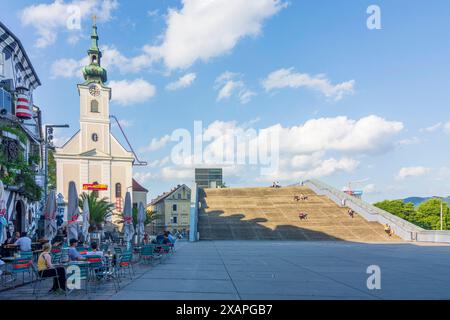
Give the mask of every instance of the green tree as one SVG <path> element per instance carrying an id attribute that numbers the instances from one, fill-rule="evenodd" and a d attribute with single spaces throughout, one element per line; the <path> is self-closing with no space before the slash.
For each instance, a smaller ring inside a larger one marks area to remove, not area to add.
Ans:
<path id="1" fill-rule="evenodd" d="M 99 199 L 93 192 L 89 194 L 83 192 L 79 199 L 79 205 L 82 211 L 85 198 L 88 200 L 89 209 L 90 213 L 90 231 L 97 230 L 101 230 L 101 224 L 105 222 L 107 218 L 111 217 L 112 211 L 114 208 L 114 204 L 110 203 L 106 198 Z"/>
<path id="2" fill-rule="evenodd" d="M 427 229 L 436 230 L 440 230 L 440 222 L 441 200 L 439 199 L 431 199 L 425 202 L 424 202 L 417 207 L 417 210 L 413 218 L 420 223 L 420 225 Z M 442 207 L 443 209 L 443 229 L 448 231 L 449 225 L 447 219 L 449 212 L 449 208 L 448 204 L 444 202 Z"/>
<path id="3" fill-rule="evenodd" d="M 415 214 L 414 204 L 410 203 L 406 203 L 402 200 L 384 200 L 384 201 L 376 203 L 373 205 L 379 208 L 397 216 L 403 219 L 409 220 L 408 219 L 408 218 Z"/>
<path id="4" fill-rule="evenodd" d="M 374 204 L 375 206 L 410 222 L 418 226 L 428 230 L 440 230 L 440 217 L 441 199 L 431 199 L 419 205 L 416 209 L 412 203 L 405 203 L 401 200 L 387 200 L 380 202 Z M 449 218 L 450 208 L 447 203 L 443 203 L 443 230 L 450 230 L 450 222 Z"/>
<path id="5" fill-rule="evenodd" d="M 151 209 L 146 209 L 146 218 L 144 222 L 144 226 L 145 226 L 151 223 L 157 219 L 158 219 L 159 215 L 154 211 L 149 210 Z M 133 221 L 136 227 L 137 223 L 138 208 L 134 207 L 133 210 Z"/>
<path id="6" fill-rule="evenodd" d="M 54 151 L 50 149 L 48 151 L 48 185 L 49 189 L 55 189 L 56 187 L 56 163 L 54 157 Z"/>

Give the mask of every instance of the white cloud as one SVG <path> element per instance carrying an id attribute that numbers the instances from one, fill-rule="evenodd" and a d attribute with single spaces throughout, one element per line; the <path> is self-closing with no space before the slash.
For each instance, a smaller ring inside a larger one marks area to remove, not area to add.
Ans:
<path id="1" fill-rule="evenodd" d="M 162 59 L 169 69 L 186 68 L 190 66 L 198 60 L 207 61 L 212 58 L 220 56 L 231 51 L 242 38 L 260 35 L 263 22 L 283 9 L 287 4 L 280 0 L 217 0 L 213 1 L 197 0 L 182 0 L 182 9 L 169 9 L 166 20 L 167 28 L 164 34 L 162 43 L 158 46 L 147 46 L 146 50 L 149 55 Z"/>
<path id="2" fill-rule="evenodd" d="M 449 122 L 445 123 L 443 127 L 445 133 L 450 134 L 450 120 Z"/>
<path id="3" fill-rule="evenodd" d="M 157 9 L 153 10 L 150 10 L 146 13 L 151 17 L 155 17 L 159 15 L 159 10 Z"/>
<path id="4" fill-rule="evenodd" d="M 176 180 L 183 179 L 193 179 L 194 177 L 194 169 L 190 169 L 175 167 L 165 167 L 163 168 L 162 168 L 160 177 L 165 180 L 169 180 L 176 179 Z"/>
<path id="5" fill-rule="evenodd" d="M 58 148 L 62 147 L 70 138 L 71 137 L 65 136 L 55 136 L 53 140 L 53 145 Z"/>
<path id="6" fill-rule="evenodd" d="M 343 116 L 331 118 L 322 118 L 309 120 L 302 125 L 284 128 L 280 125 L 276 125 L 268 128 L 268 130 L 279 130 L 280 138 L 280 149 L 294 153 L 305 154 L 328 150 L 357 153 L 362 152 L 375 153 L 382 152 L 394 145 L 392 137 L 403 129 L 403 123 L 389 120 L 373 115 L 356 120 L 353 120 Z"/>
<path id="7" fill-rule="evenodd" d="M 203 129 L 203 145 L 202 162 L 198 163 L 191 154 L 186 158 L 173 160 L 175 164 L 182 163 L 182 165 L 165 166 L 163 178 L 191 177 L 194 167 L 205 166 L 218 166 L 227 168 L 227 175 L 238 178 L 245 174 L 255 181 L 271 182 L 275 180 L 297 182 L 304 179 L 325 177 L 341 172 L 352 172 L 359 167 L 360 162 L 357 158 L 365 155 L 386 152 L 396 145 L 394 136 L 402 130 L 403 124 L 399 122 L 389 121 L 376 116 L 370 116 L 355 120 L 344 117 L 313 119 L 297 126 L 287 127 L 276 125 L 258 130 L 252 130 L 253 122 L 239 123 L 235 121 L 214 121 Z M 244 163 L 237 163 L 236 153 L 243 145 L 248 153 L 248 141 L 263 141 L 263 132 L 271 134 L 273 129 L 278 131 L 280 141 L 279 149 L 274 151 L 279 153 L 279 166 L 275 173 L 268 175 L 260 175 L 258 168 L 265 166 L 260 164 L 249 164 L 248 160 Z M 154 139 L 151 144 L 157 145 L 159 141 L 167 138 Z M 235 140 L 236 135 L 241 138 Z M 240 139 L 246 136 L 248 139 Z"/>
<path id="8" fill-rule="evenodd" d="M 143 183 L 144 183 L 150 180 L 150 179 L 154 179 L 155 177 L 154 173 L 150 172 L 151 171 L 147 171 L 145 172 L 136 172 L 133 174 L 133 178 L 137 180 L 138 182 Z"/>
<path id="9" fill-rule="evenodd" d="M 333 158 L 322 161 L 319 165 L 305 174 L 305 178 L 328 176 L 333 174 L 338 171 L 351 172 L 357 168 L 359 164 L 359 161 L 348 157 L 344 157 L 339 160 Z"/>
<path id="10" fill-rule="evenodd" d="M 297 88 L 304 87 L 318 91 L 327 97 L 336 101 L 341 100 L 345 95 L 354 94 L 354 89 L 355 81 L 353 80 L 348 81 L 333 85 L 326 77 L 326 76 L 322 74 L 314 76 L 304 73 L 296 73 L 292 67 L 288 69 L 279 69 L 269 74 L 266 79 L 263 80 L 262 84 L 266 91 L 270 91 L 275 89 L 288 88 Z"/>
<path id="11" fill-rule="evenodd" d="M 215 89 L 220 91 L 219 92 L 217 97 L 217 101 L 219 101 L 230 98 L 235 93 L 241 104 L 245 104 L 251 101 L 251 98 L 257 94 L 247 88 L 244 82 L 240 79 L 243 75 L 226 71 L 218 77 L 215 81 Z"/>
<path id="12" fill-rule="evenodd" d="M 192 85 L 196 78 L 196 74 L 194 73 L 189 73 L 179 78 L 177 81 L 169 83 L 166 87 L 167 90 L 172 91 L 178 90 L 181 89 L 186 88 Z"/>
<path id="13" fill-rule="evenodd" d="M 430 170 L 431 169 L 424 167 L 420 166 L 417 166 L 413 167 L 404 167 L 400 169 L 397 175 L 397 180 L 403 180 L 410 177 L 416 177 L 421 176 L 427 174 Z"/>
<path id="14" fill-rule="evenodd" d="M 443 123 L 444 122 L 440 122 L 428 127 L 420 129 L 421 132 L 426 132 L 430 133 L 435 132 L 439 130 L 443 130 L 441 131 L 447 134 L 450 134 L 450 121 L 447 122 Z"/>
<path id="15" fill-rule="evenodd" d="M 363 187 L 363 192 L 366 194 L 378 194 L 380 193 L 380 189 L 379 191 L 375 184 L 369 184 Z"/>
<path id="16" fill-rule="evenodd" d="M 166 162 L 162 164 L 159 160 L 151 163 L 151 168 L 158 168 L 158 178 L 165 180 L 173 180 L 177 182 L 183 179 L 192 179 L 195 167 L 210 166 L 219 166 L 225 168 L 229 178 L 242 179 L 243 175 L 255 182 L 265 182 L 279 181 L 287 183 L 297 182 L 305 179 L 326 177 L 342 172 L 353 172 L 359 167 L 360 162 L 357 158 L 369 154 L 386 152 L 392 147 L 396 146 L 394 137 L 403 127 L 402 123 L 390 121 L 376 116 L 370 116 L 355 120 L 344 117 L 314 119 L 293 127 L 284 127 L 278 125 L 251 132 L 255 122 L 215 121 L 203 129 L 203 147 L 202 160 L 199 164 L 192 155 L 182 159 L 174 159 L 166 157 Z M 249 142 L 238 139 L 234 144 L 226 144 L 232 138 L 243 135 L 254 141 L 260 139 L 264 131 L 270 134 L 272 130 L 278 130 L 280 139 L 279 152 L 279 161 L 275 171 L 269 175 L 261 175 L 260 168 L 268 164 L 249 164 L 248 160 L 244 163 L 237 163 L 236 150 Z M 168 140 L 167 135 L 157 139 L 153 139 L 149 146 L 155 147 Z M 368 192 L 375 192 L 371 186 L 367 186 Z M 170 159 L 174 163 L 169 165 Z"/>
<path id="17" fill-rule="evenodd" d="M 132 81 L 125 80 L 117 81 L 110 81 L 109 85 L 112 90 L 112 101 L 124 106 L 141 103 L 145 102 L 152 98 L 156 93 L 156 88 L 150 83 L 142 79 L 137 79 Z"/>
<path id="18" fill-rule="evenodd" d="M 150 67 L 153 61 L 152 61 L 151 57 L 143 53 L 130 58 L 123 55 L 115 46 L 111 45 L 103 45 L 99 47 L 102 51 L 103 58 L 102 59 L 102 66 L 109 70 L 119 70 L 119 72 L 123 74 L 130 73 L 136 73 L 141 71 L 146 68 Z"/>
<path id="19" fill-rule="evenodd" d="M 434 132 L 438 130 L 442 127 L 443 123 L 442 122 L 438 122 L 440 123 L 437 123 L 433 125 L 426 128 L 420 129 L 421 132 Z"/>
<path id="20" fill-rule="evenodd" d="M 69 33 L 69 42 L 74 43 L 79 37 L 81 30 L 72 23 L 74 15 L 79 14 L 80 22 L 91 17 L 92 13 L 96 13 L 99 21 L 107 21 L 111 19 L 112 12 L 118 7 L 118 0 L 75 0 L 68 2 L 61 0 L 56 0 L 49 4 L 44 3 L 32 5 L 25 8 L 19 13 L 20 22 L 25 26 L 31 26 L 35 29 L 38 36 L 35 43 L 36 47 L 41 48 L 47 47 L 55 42 L 60 31 L 64 30 Z"/>
<path id="21" fill-rule="evenodd" d="M 165 157 L 154 161 L 150 164 L 148 165 L 151 167 L 161 167 L 165 165 L 170 162 L 170 157 L 168 156 Z"/>
<path id="22" fill-rule="evenodd" d="M 352 172 L 359 166 L 360 162 L 349 157 L 343 157 L 339 159 L 332 158 L 324 159 L 315 159 L 314 161 L 310 161 L 302 170 L 290 166 L 288 161 L 286 161 L 287 155 L 284 154 L 285 161 L 281 161 L 280 166 L 277 171 L 269 175 L 262 175 L 256 178 L 257 181 L 269 182 L 276 181 L 297 182 L 306 179 L 319 178 L 332 175 L 338 172 Z"/>
<path id="23" fill-rule="evenodd" d="M 134 125 L 134 121 L 131 120 L 121 119 L 119 121 L 120 126 L 125 128 L 126 127 L 132 127 Z M 113 127 L 116 127 L 118 123 L 114 122 L 112 124 Z"/>
<path id="24" fill-rule="evenodd" d="M 115 46 L 109 45 L 101 45 L 100 48 L 102 52 L 101 66 L 110 71 L 118 70 L 122 74 L 133 73 L 137 73 L 146 68 L 150 67 L 152 62 L 150 57 L 144 54 L 142 54 L 129 58 L 123 55 Z M 64 58 L 53 61 L 50 72 L 53 79 L 58 78 L 82 78 L 82 68 L 89 64 L 89 58 L 86 56 L 78 60 Z"/>
<path id="25" fill-rule="evenodd" d="M 82 68 L 84 60 L 79 61 L 72 59 L 59 59 L 52 63 L 50 72 L 53 79 L 58 78 L 71 78 L 76 77 L 81 78 L 82 76 L 81 68 Z"/>
<path id="26" fill-rule="evenodd" d="M 155 151 L 164 148 L 171 139 L 171 137 L 170 135 L 166 135 L 158 139 L 157 138 L 153 138 L 150 143 L 147 147 L 141 149 L 142 152 L 149 151 Z"/>
<path id="27" fill-rule="evenodd" d="M 413 145 L 418 144 L 422 142 L 422 140 L 417 137 L 411 137 L 413 138 L 409 138 L 398 141 L 398 144 L 401 145 Z"/>

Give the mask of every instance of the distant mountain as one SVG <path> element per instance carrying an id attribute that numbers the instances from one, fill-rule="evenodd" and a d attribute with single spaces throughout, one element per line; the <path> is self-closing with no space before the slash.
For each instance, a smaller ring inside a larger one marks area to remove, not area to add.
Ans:
<path id="1" fill-rule="evenodd" d="M 432 197 L 409 197 L 402 200 L 406 203 L 413 203 L 415 207 L 426 201 L 432 199 Z M 444 197 L 444 201 L 448 204 L 450 205 L 450 196 L 445 198 Z"/>

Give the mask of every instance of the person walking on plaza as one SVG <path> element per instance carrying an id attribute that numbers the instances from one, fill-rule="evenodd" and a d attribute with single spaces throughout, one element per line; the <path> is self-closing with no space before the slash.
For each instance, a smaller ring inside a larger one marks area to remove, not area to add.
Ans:
<path id="1" fill-rule="evenodd" d="M 45 243 L 43 246 L 43 252 L 39 255 L 37 264 L 39 275 L 44 278 L 50 277 L 54 277 L 53 280 L 53 285 L 49 292 L 57 293 L 58 294 L 65 293 L 66 287 L 66 275 L 64 267 L 56 267 L 52 264 L 52 260 L 50 252 L 52 247 L 50 243 Z"/>

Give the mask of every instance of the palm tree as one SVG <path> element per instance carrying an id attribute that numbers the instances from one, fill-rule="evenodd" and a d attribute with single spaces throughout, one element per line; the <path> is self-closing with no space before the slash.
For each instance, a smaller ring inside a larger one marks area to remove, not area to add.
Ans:
<path id="1" fill-rule="evenodd" d="M 159 218 L 159 214 L 156 213 L 156 211 L 153 211 L 149 209 L 146 209 L 145 211 L 146 217 L 144 222 L 144 226 L 145 226 L 151 223 L 157 219 Z M 138 210 L 137 208 L 133 208 L 132 215 L 133 213 L 133 220 L 135 224 L 137 224 L 137 220 Z"/>
<path id="2" fill-rule="evenodd" d="M 83 206 L 83 202 L 87 198 L 89 207 L 90 215 L 90 233 L 94 230 L 102 230 L 102 223 L 106 222 L 107 218 L 111 217 L 112 211 L 114 208 L 114 204 L 110 203 L 106 197 L 100 199 L 93 193 L 88 194 L 86 193 L 82 193 L 79 199 L 79 205 L 82 210 Z"/>

